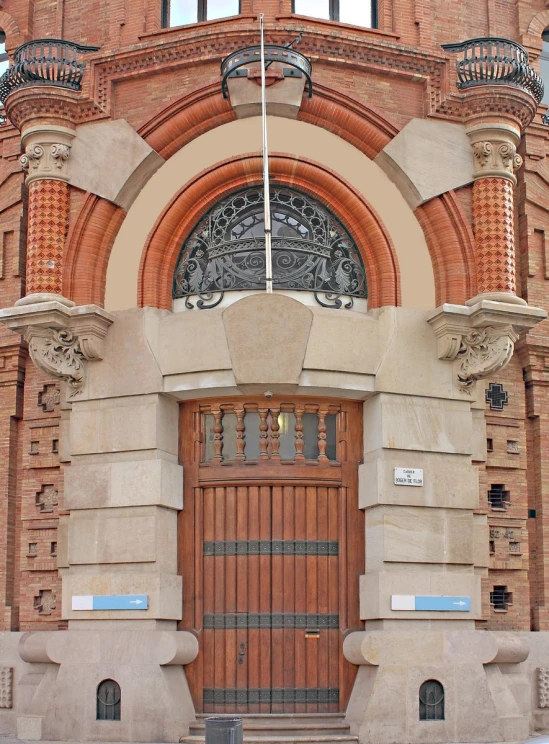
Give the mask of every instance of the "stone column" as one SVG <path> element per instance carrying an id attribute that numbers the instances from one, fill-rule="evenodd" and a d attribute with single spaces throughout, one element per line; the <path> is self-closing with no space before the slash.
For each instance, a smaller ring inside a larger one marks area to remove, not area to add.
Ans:
<path id="1" fill-rule="evenodd" d="M 522 165 L 522 157 L 515 152 L 520 139 L 520 129 L 515 125 L 503 122 L 493 123 L 474 122 L 466 128 L 473 150 L 473 225 L 476 247 L 478 293 L 482 298 L 519 304 L 527 304 L 516 296 L 514 229 L 514 188 L 516 181 L 515 171 Z M 477 297 L 469 303 L 478 302 Z"/>
<path id="2" fill-rule="evenodd" d="M 69 207 L 68 164 L 71 144 L 76 132 L 68 127 L 43 125 L 29 128 L 21 135 L 25 151 L 20 163 L 28 173 L 26 181 L 29 190 L 26 287 L 26 297 L 15 304 L 27 304 L 46 299 L 60 299 L 62 295 L 63 261 L 63 252 L 68 229 Z"/>

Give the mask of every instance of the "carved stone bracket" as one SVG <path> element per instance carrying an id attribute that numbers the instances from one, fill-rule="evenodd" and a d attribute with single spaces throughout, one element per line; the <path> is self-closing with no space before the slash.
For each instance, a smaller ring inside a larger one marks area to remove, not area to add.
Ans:
<path id="1" fill-rule="evenodd" d="M 73 398 L 81 392 L 86 380 L 86 362 L 102 359 L 102 351 L 103 341 L 114 317 L 96 305 L 78 306 L 60 296 L 58 299 L 21 305 L 0 310 L 0 321 L 23 336 L 29 345 L 29 351 L 34 364 L 49 376 L 67 382 L 70 389 L 69 398 Z"/>
<path id="2" fill-rule="evenodd" d="M 431 313 L 427 320 L 433 329 L 438 341 L 438 359 L 456 362 L 456 384 L 466 392 L 470 392 L 476 380 L 491 376 L 505 367 L 512 357 L 515 343 L 520 332 L 531 328 L 548 316 L 545 310 L 520 304 L 483 299 L 480 295 L 474 304 L 467 306 L 444 304 Z"/>
<path id="3" fill-rule="evenodd" d="M 500 329 L 489 327 L 471 331 L 461 339 L 460 348 L 457 355 L 459 362 L 457 375 L 458 383 L 465 388 L 469 388 L 477 379 L 490 376 L 507 365 L 513 355 L 514 347 L 514 342 L 518 339 L 518 335 L 510 325 Z"/>

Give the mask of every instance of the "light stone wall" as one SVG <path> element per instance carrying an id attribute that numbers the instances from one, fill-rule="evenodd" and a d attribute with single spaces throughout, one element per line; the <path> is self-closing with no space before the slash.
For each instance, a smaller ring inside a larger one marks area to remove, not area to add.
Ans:
<path id="1" fill-rule="evenodd" d="M 40 725 L 44 739 L 74 739 L 74 723 L 53 702 L 68 696 L 76 716 L 89 723 L 79 738 L 124 741 L 177 741 L 195 717 L 182 666 L 193 657 L 190 649 L 167 662 L 154 651 L 165 633 L 183 643 L 190 634 L 174 631 L 182 610 L 181 578 L 177 573 L 177 514 L 183 505 L 183 473 L 178 461 L 179 401 L 210 396 L 261 393 L 344 396 L 364 401 L 364 460 L 359 473 L 359 506 L 366 511 L 366 570 L 360 581 L 360 604 L 367 634 L 389 638 L 406 654 L 406 634 L 427 632 L 435 647 L 470 648 L 474 618 L 480 615 L 480 578 L 486 571 L 486 519 L 472 514 L 478 503 L 478 480 L 472 457 L 483 459 L 481 403 L 456 385 L 454 365 L 437 359 L 437 341 L 426 321 L 426 311 L 387 307 L 364 314 L 306 306 L 288 296 L 251 295 L 223 308 L 174 314 L 149 308 L 120 311 L 106 339 L 103 361 L 88 364 L 86 385 L 64 412 L 65 508 L 71 513 L 60 524 L 59 557 L 62 576 L 63 617 L 69 619 L 69 630 L 50 639 L 25 639 L 22 659 L 43 665 L 38 685 L 18 710 L 22 728 Z M 414 658 L 379 657 L 377 666 L 350 653 L 360 671 L 347 716 L 364 743 L 396 741 L 423 742 L 443 734 L 462 741 L 473 730 L 460 702 L 445 728 L 436 724 L 427 735 L 417 720 L 417 688 L 426 675 L 444 679 L 449 701 L 479 697 L 483 710 L 496 718 L 504 740 L 518 740 L 529 724 L 523 713 L 514 708 L 510 719 L 493 701 L 496 689 L 508 708 L 521 684 L 509 683 L 494 662 L 494 671 L 472 647 L 467 667 L 445 668 L 445 650 L 414 663 Z M 471 613 L 424 613 L 391 611 L 391 594 L 459 594 L 473 597 Z M 107 675 L 121 683 L 126 704 L 124 719 L 99 728 L 94 719 L 95 687 Z M 148 594 L 149 609 L 141 611 L 72 611 L 72 595 Z M 421 467 L 424 471 L 423 487 L 394 486 L 394 467 Z M 384 706 L 397 695 L 404 700 L 403 720 L 383 721 Z M 142 711 L 153 699 L 151 722 L 144 722 Z M 466 681 L 469 673 L 477 676 L 471 689 Z"/>
<path id="2" fill-rule="evenodd" d="M 397 257 L 401 280 L 402 306 L 409 308 L 433 309 L 435 300 L 433 267 L 424 234 L 413 212 L 400 190 L 379 165 L 340 137 L 314 125 L 275 116 L 268 116 L 269 146 L 271 154 L 283 153 L 311 160 L 335 172 L 361 194 L 376 212 L 392 240 Z M 105 309 L 113 311 L 136 307 L 139 265 L 146 240 L 157 219 L 181 188 L 205 170 L 233 157 L 262 151 L 260 117 L 253 117 L 227 123 L 199 136 L 176 153 L 151 176 L 131 206 L 117 236 L 110 255 L 106 283 Z M 430 170 L 438 170 L 436 161 L 431 161 Z M 86 125 L 86 130 L 96 125 Z"/>

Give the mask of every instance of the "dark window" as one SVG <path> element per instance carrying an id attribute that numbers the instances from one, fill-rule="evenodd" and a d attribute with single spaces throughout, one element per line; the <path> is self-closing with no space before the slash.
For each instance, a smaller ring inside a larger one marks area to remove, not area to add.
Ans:
<path id="1" fill-rule="evenodd" d="M 488 500 L 492 509 L 500 509 L 505 510 L 508 504 L 510 504 L 510 492 L 505 489 L 505 484 L 492 484 L 488 493 Z"/>
<path id="2" fill-rule="evenodd" d="M 121 692 L 119 684 L 110 678 L 101 682 L 97 688 L 97 712 L 96 716 L 97 720 L 121 720 Z"/>
<path id="3" fill-rule="evenodd" d="M 490 554 L 495 554 L 495 542 L 494 540 L 490 540 L 489 543 L 489 550 Z"/>
<path id="4" fill-rule="evenodd" d="M 490 594 L 490 602 L 494 609 L 494 610 L 507 611 L 509 605 L 512 605 L 512 593 L 508 592 L 507 586 L 494 586 L 493 590 Z"/>
<path id="5" fill-rule="evenodd" d="M 362 0 L 358 2 L 354 0 L 293 0 L 293 12 L 302 15 L 329 20 L 333 20 L 362 27 L 373 28 L 377 26 L 377 5 L 376 0 Z"/>
<path id="6" fill-rule="evenodd" d="M 421 685 L 419 693 L 419 719 L 423 721 L 427 721 L 444 720 L 444 688 L 442 684 L 436 680 L 431 679 L 426 681 Z"/>
<path id="7" fill-rule="evenodd" d="M 240 0 L 163 0 L 162 13 L 162 23 L 163 27 L 172 27 L 196 23 L 202 21 L 219 19 L 240 14 Z"/>
<path id="8" fill-rule="evenodd" d="M 487 438 L 487 451 L 489 452 L 493 452 L 493 439 L 491 438 Z"/>

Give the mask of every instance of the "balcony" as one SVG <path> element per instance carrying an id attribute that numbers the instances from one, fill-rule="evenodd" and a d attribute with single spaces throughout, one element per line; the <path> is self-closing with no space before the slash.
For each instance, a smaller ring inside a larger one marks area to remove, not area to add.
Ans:
<path id="1" fill-rule="evenodd" d="M 534 97 L 537 105 L 541 102 L 544 90 L 543 82 L 539 75 L 530 66 L 528 52 L 519 44 L 508 39 L 493 37 L 474 38 L 458 44 L 446 44 L 441 47 L 447 51 L 461 55 L 456 62 L 458 80 L 457 85 L 458 89 L 463 90 L 480 86 L 493 85 L 507 85 L 520 89 Z"/>
<path id="2" fill-rule="evenodd" d="M 40 39 L 24 43 L 16 49 L 12 66 L 0 77 L 0 102 L 4 104 L 8 96 L 14 91 L 28 86 L 41 85 L 55 86 L 76 91 L 81 91 L 81 87 L 85 64 L 79 57 L 80 54 L 98 51 L 99 47 L 83 46 L 75 43 L 57 39 Z"/>

